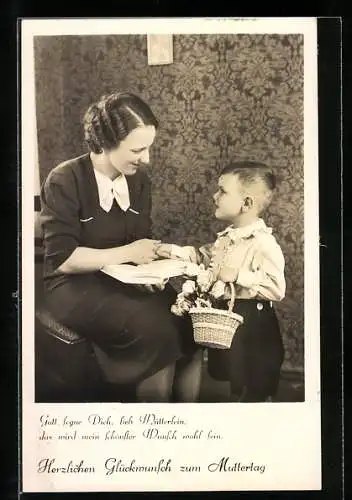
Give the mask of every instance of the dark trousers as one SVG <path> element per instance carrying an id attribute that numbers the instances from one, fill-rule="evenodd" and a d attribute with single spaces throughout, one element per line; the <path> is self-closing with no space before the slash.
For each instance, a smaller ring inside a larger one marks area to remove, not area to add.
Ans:
<path id="1" fill-rule="evenodd" d="M 232 394 L 243 402 L 254 402 L 265 401 L 268 397 L 276 394 L 278 388 L 281 367 L 284 357 L 284 350 L 279 325 L 274 307 L 269 301 L 242 299 L 236 299 L 234 311 L 244 317 L 244 323 L 237 329 L 230 348 L 225 350 L 209 349 L 208 354 L 208 366 L 209 374 L 216 380 L 230 380 Z"/>

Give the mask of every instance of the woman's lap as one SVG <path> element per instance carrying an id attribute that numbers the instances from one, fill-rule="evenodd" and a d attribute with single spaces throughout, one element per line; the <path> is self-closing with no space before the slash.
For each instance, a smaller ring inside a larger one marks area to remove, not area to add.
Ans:
<path id="1" fill-rule="evenodd" d="M 171 313 L 170 308 L 176 296 L 176 292 L 169 286 L 162 292 L 150 293 L 141 291 L 135 287 L 122 284 L 105 275 L 94 274 L 90 275 L 74 275 L 64 284 L 48 294 L 48 305 L 59 321 L 95 343 L 114 360 L 131 373 L 132 380 L 134 371 L 137 377 L 149 376 L 170 363 L 195 350 L 193 340 L 191 323 L 187 319 L 179 318 Z"/>
<path id="2" fill-rule="evenodd" d="M 47 298 L 48 304 L 54 315 L 63 323 L 73 328 L 80 329 L 89 325 L 94 319 L 96 314 L 105 309 L 106 312 L 110 310 L 114 314 L 117 328 L 122 329 L 127 319 L 139 308 L 141 303 L 148 299 L 147 294 L 142 292 L 135 287 L 123 284 L 101 273 L 93 273 L 95 274 L 70 275 L 65 282 L 48 293 Z"/>

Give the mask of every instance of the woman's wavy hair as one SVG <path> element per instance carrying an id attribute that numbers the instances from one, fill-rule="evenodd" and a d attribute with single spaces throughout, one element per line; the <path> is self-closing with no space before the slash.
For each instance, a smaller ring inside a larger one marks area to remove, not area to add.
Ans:
<path id="1" fill-rule="evenodd" d="M 130 132 L 139 126 L 144 125 L 152 125 L 157 129 L 159 124 L 149 105 L 142 99 L 138 96 L 130 92 L 116 92 L 111 94 L 102 96 L 100 100 L 92 104 L 85 113 L 83 121 L 84 131 L 84 139 L 89 151 L 97 154 L 104 151 L 109 151 L 117 147 L 121 141 L 125 139 Z"/>

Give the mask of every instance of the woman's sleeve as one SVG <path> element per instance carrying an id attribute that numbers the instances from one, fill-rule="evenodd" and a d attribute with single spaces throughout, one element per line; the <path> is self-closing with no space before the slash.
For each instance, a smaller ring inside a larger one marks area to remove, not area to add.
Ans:
<path id="1" fill-rule="evenodd" d="M 79 204 L 77 194 L 75 182 L 73 176 L 70 176 L 70 172 L 62 172 L 52 171 L 43 185 L 41 191 L 41 224 L 43 229 L 45 254 L 47 263 L 53 271 L 60 267 L 80 244 Z"/>

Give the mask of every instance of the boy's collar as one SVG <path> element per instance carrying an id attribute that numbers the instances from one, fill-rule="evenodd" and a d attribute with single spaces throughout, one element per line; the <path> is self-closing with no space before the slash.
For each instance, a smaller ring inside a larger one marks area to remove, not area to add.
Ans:
<path id="1" fill-rule="evenodd" d="M 233 240 L 237 240 L 243 238 L 248 238 L 254 235 L 258 232 L 262 232 L 270 234 L 272 233 L 272 228 L 267 227 L 263 219 L 260 218 L 254 222 L 246 226 L 236 228 L 231 225 L 221 232 L 217 233 L 218 238 L 219 237 L 227 235 Z"/>

